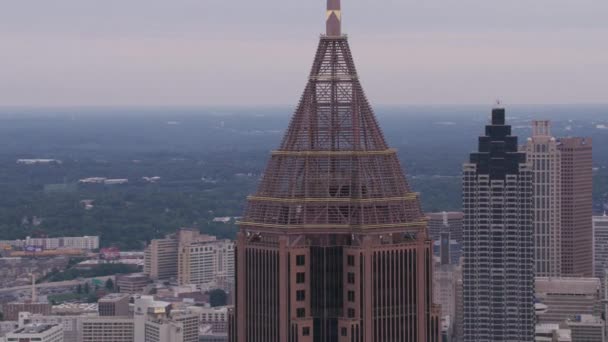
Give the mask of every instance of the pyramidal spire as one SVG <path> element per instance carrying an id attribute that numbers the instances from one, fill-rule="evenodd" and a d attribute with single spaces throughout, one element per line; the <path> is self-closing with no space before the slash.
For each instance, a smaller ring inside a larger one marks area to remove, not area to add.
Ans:
<path id="1" fill-rule="evenodd" d="M 406 228 L 419 232 L 424 230 L 426 225 L 417 194 L 411 191 L 398 160 L 396 150 L 389 148 L 361 85 L 352 56 L 347 37 L 340 33 L 340 0 L 328 0 L 327 25 L 327 35 L 321 36 L 307 85 L 279 148 L 273 152 L 257 192 L 249 198 L 247 209 L 241 226 L 274 229 L 312 230 L 319 229 L 394 229 L 399 232 Z"/>
<path id="2" fill-rule="evenodd" d="M 327 0 L 326 25 L 326 32 L 327 36 L 332 37 L 336 37 L 341 36 L 341 19 L 342 21 L 341 13 L 341 9 L 340 0 Z"/>

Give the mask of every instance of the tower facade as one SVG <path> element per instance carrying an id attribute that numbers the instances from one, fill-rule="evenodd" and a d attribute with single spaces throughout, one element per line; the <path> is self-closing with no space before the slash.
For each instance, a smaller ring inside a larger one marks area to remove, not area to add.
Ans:
<path id="1" fill-rule="evenodd" d="M 575 137 L 573 138 L 560 138 L 558 146 L 562 154 L 562 270 L 565 276 L 593 277 L 593 236 L 592 217 L 593 213 L 592 194 L 593 179 L 592 150 L 592 139 Z"/>
<path id="2" fill-rule="evenodd" d="M 470 156 L 470 162 L 463 166 L 463 206 L 464 212 L 463 235 L 463 282 L 464 342 L 487 342 L 508 341 L 529 342 L 534 341 L 535 318 L 534 303 L 534 256 L 532 214 L 532 172 L 526 161 L 525 153 L 518 152 L 518 138 L 511 135 L 511 126 L 505 124 L 505 109 L 493 109 L 491 125 L 486 126 L 485 135 L 479 138 L 479 150 Z"/>
<path id="3" fill-rule="evenodd" d="M 417 195 L 410 190 L 394 150 L 388 147 L 360 84 L 346 36 L 341 34 L 341 14 L 339 0 L 328 0 L 327 33 L 321 37 L 307 86 L 279 149 L 273 152 L 257 193 L 249 198 L 237 238 L 236 269 L 236 301 L 231 340 L 241 342 L 404 342 L 439 341 L 439 309 L 432 304 L 432 257 L 431 242 L 426 233 L 426 220 L 421 210 Z"/>
<path id="4" fill-rule="evenodd" d="M 593 226 L 594 246 L 593 250 L 594 260 L 594 277 L 599 278 L 605 281 L 605 276 L 608 269 L 608 217 L 605 212 L 603 216 L 593 216 Z"/>
<path id="5" fill-rule="evenodd" d="M 561 240 L 561 205 L 562 192 L 561 163 L 561 156 L 556 139 L 550 135 L 550 121 L 533 121 L 533 134 L 528 140 L 525 146 L 527 161 L 532 166 L 533 211 L 535 277 L 560 277 L 562 269 L 561 265 L 562 257 L 561 249 L 562 245 Z"/>

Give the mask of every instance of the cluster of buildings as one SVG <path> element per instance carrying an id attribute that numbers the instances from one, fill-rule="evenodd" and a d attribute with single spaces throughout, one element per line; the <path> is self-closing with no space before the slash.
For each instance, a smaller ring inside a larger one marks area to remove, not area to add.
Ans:
<path id="1" fill-rule="evenodd" d="M 18 308 L 18 320 L 5 341 L 193 342 L 198 341 L 263 342 L 428 342 L 451 341 L 474 342 L 606 342 L 608 295 L 608 217 L 592 214 L 592 142 L 590 138 L 552 137 L 550 121 L 534 121 L 532 136 L 522 144 L 512 133 L 504 108 L 495 108 L 475 151 L 463 168 L 463 212 L 422 213 L 417 193 L 411 191 L 394 149 L 388 147 L 361 86 L 346 36 L 341 31 L 340 0 L 328 0 L 326 34 L 321 37 L 307 87 L 280 147 L 272 155 L 257 193 L 249 198 L 235 244 L 185 228 L 165 238 L 153 240 L 145 250 L 144 273 L 116 277 L 121 294 L 111 294 L 99 300 L 97 314 L 72 317 L 26 312 L 27 308 L 42 311 L 42 306 Z M 203 306 L 205 289 L 234 287 L 234 306 L 214 308 Z"/>
<path id="2" fill-rule="evenodd" d="M 232 342 L 334 341 L 465 342 L 533 341 L 606 342 L 606 306 L 605 275 L 608 264 L 608 218 L 592 216 L 592 139 L 577 137 L 553 138 L 550 121 L 535 121 L 531 138 L 521 144 L 508 123 L 505 108 L 495 108 L 477 149 L 463 167 L 463 212 L 422 214 L 416 193 L 411 192 L 394 151 L 387 146 L 359 81 L 346 36 L 342 34 L 340 0 L 328 0 L 326 35 L 322 35 L 305 91 L 279 148 L 273 152 L 256 194 L 250 197 L 237 235 L 235 308 L 231 314 L 229 330 Z"/>
<path id="3" fill-rule="evenodd" d="M 592 216 L 592 141 L 588 138 L 559 138 L 552 136 L 550 121 L 533 121 L 531 137 L 521 146 L 506 122 L 504 109 L 495 109 L 492 114 L 492 121 L 480 138 L 478 150 L 463 167 L 463 212 L 429 213 L 429 236 L 435 243 L 434 298 L 441 307 L 442 335 L 444 340 L 469 342 L 482 341 L 606 341 L 605 275 L 608 267 L 608 216 Z"/>
<path id="4" fill-rule="evenodd" d="M 83 342 L 228 342 L 228 322 L 230 307 L 224 306 L 213 307 L 213 290 L 221 289 L 225 296 L 224 301 L 230 304 L 234 272 L 234 243 L 203 234 L 194 229 L 181 229 L 175 234 L 162 239 L 152 241 L 145 252 L 146 273 L 124 274 L 113 276 L 116 292 L 107 294 L 92 304 L 70 304 L 52 305 L 45 296 L 38 296 L 34 279 L 32 282 L 32 298 L 2 303 L 3 320 L 0 324 L 0 342 L 26 341 Z"/>
<path id="5" fill-rule="evenodd" d="M 33 275 L 39 279 L 55 270 L 65 269 L 69 262 L 69 258 L 60 255 L 59 257 L 36 259 L 20 257 L 0 257 L 0 288 L 4 288 L 17 286 L 21 286 L 29 284 Z"/>
<path id="6" fill-rule="evenodd" d="M 205 235 L 194 229 L 180 229 L 176 234 L 168 236 L 163 239 L 152 240 L 145 250 L 144 273 L 154 280 L 176 280 L 179 285 L 193 284 L 204 287 L 214 285 L 228 289 L 234 282 L 235 245 L 233 241 L 227 240 L 219 240 L 213 236 Z"/>
<path id="7" fill-rule="evenodd" d="M 43 250 L 66 249 L 71 249 L 90 250 L 99 249 L 99 245 L 100 241 L 99 236 L 66 237 L 60 237 L 50 238 L 46 237 L 42 238 L 28 237 L 24 239 L 16 240 L 0 240 L 0 245 L 11 248 L 24 249 L 35 247 Z"/>
<path id="8" fill-rule="evenodd" d="M 87 178 L 81 179 L 77 183 L 84 184 L 96 184 L 113 185 L 117 185 L 126 184 L 130 181 L 127 179 L 110 179 L 103 177 L 91 177 Z"/>
<path id="9" fill-rule="evenodd" d="M 5 321 L 0 324 L 0 332 L 4 332 L 4 337 L 0 337 L 0 341 L 7 342 L 37 341 L 42 342 L 227 342 L 228 307 L 203 307 L 169 298 L 170 301 L 157 300 L 154 296 L 139 295 L 135 296 L 121 293 L 112 293 L 98 300 L 98 312 L 76 315 L 61 315 L 44 312 L 33 313 L 23 310 L 19 312 L 15 320 Z"/>

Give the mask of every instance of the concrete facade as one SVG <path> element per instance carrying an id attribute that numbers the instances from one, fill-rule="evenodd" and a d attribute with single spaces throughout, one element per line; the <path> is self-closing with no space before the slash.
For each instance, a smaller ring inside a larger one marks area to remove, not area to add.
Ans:
<path id="1" fill-rule="evenodd" d="M 558 148 L 557 140 L 551 134 L 551 125 L 549 121 L 533 121 L 533 133 L 524 146 L 528 163 L 532 166 L 534 246 L 535 276 L 559 277 L 562 272 L 562 224 L 561 201 L 562 197 L 561 152 Z"/>

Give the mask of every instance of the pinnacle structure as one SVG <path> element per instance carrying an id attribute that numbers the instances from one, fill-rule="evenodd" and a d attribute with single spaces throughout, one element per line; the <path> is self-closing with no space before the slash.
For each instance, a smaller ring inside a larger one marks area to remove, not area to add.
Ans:
<path id="1" fill-rule="evenodd" d="M 235 311 L 231 315 L 231 342 L 439 342 L 439 308 L 432 303 L 432 243 L 427 236 L 427 224 L 421 210 L 417 195 L 410 190 L 394 149 L 389 149 L 360 83 L 346 36 L 341 34 L 340 0 L 328 0 L 327 33 L 321 37 L 306 87 L 279 148 L 273 152 L 256 194 L 249 198 L 237 238 Z"/>
<path id="2" fill-rule="evenodd" d="M 395 150 L 388 147 L 360 83 L 346 36 L 323 36 L 320 41 L 307 86 L 279 149 L 273 152 L 257 194 L 250 197 L 243 224 L 262 227 L 290 229 L 357 229 L 425 227 L 417 195 L 411 191 L 404 176 Z M 329 0 L 330 8 L 339 8 L 339 0 Z"/>
<path id="3" fill-rule="evenodd" d="M 341 36 L 341 19 L 342 21 L 341 12 L 340 0 L 327 0 L 326 25 L 326 32 L 327 36 L 332 37 L 337 37 Z"/>

